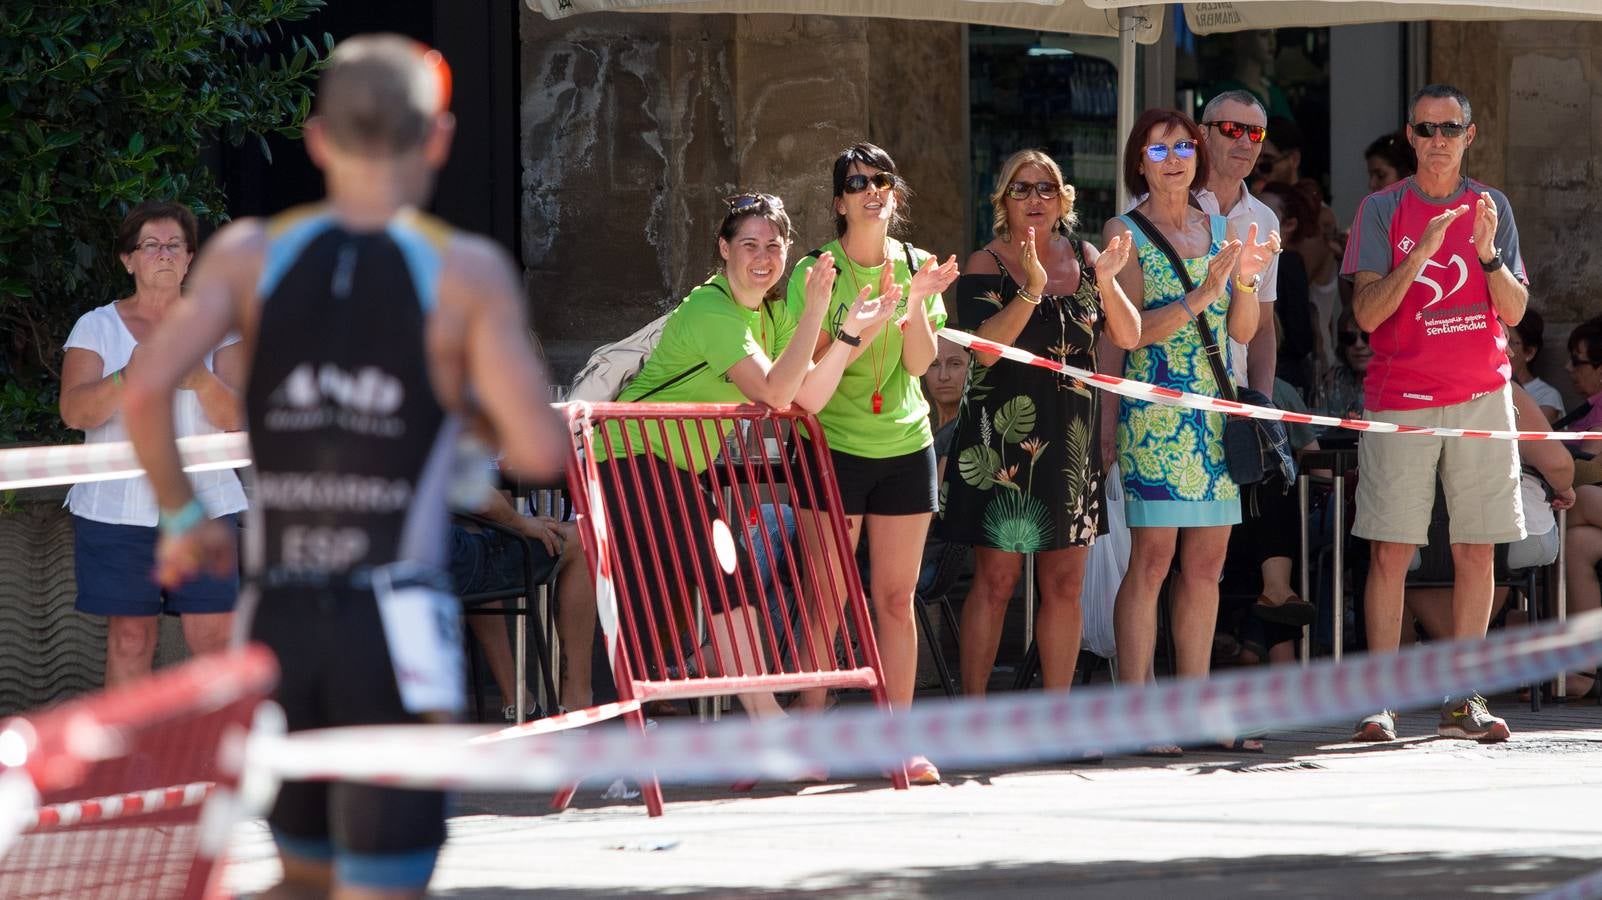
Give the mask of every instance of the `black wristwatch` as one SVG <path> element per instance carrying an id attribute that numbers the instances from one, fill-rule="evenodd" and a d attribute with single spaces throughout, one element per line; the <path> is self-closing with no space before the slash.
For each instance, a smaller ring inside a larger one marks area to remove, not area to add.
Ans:
<path id="1" fill-rule="evenodd" d="M 1489 261 L 1484 260 L 1480 260 L 1480 264 L 1485 273 L 1493 273 L 1503 267 L 1504 263 L 1498 249 Z"/>
<path id="2" fill-rule="evenodd" d="M 860 347 L 862 343 L 861 335 L 849 335 L 842 330 L 836 335 L 836 339 L 845 344 L 854 347 Z"/>

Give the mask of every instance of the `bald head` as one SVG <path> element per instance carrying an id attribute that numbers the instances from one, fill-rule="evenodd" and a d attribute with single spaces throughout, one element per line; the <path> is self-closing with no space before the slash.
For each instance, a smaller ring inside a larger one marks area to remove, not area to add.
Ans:
<path id="1" fill-rule="evenodd" d="M 447 110 L 450 97 L 450 71 L 441 55 L 414 40 L 395 34 L 359 35 L 337 44 L 319 83 L 314 110 L 329 140 L 344 152 L 365 156 L 397 156 L 419 147 L 428 136 L 437 116 Z"/>

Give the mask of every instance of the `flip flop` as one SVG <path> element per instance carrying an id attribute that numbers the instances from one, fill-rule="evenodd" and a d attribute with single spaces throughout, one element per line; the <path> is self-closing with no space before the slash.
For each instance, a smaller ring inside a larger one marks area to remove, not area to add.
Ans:
<path id="1" fill-rule="evenodd" d="M 1147 757 L 1168 758 L 1178 758 L 1184 756 L 1184 749 L 1176 745 L 1150 745 L 1139 751 L 1136 755 Z"/>

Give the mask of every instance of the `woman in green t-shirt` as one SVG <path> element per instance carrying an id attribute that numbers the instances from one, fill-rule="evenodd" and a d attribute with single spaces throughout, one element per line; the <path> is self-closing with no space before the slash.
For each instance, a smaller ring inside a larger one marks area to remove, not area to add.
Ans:
<path id="1" fill-rule="evenodd" d="M 809 346 L 814 355 L 834 353 L 841 344 L 849 345 L 850 361 L 833 396 L 817 415 L 830 450 L 853 546 L 866 523 L 871 569 L 868 590 L 876 615 L 876 632 L 890 704 L 905 708 L 912 700 L 917 662 L 917 637 L 911 608 L 926 535 L 936 504 L 935 463 L 927 405 L 918 380 L 936 356 L 935 331 L 945 324 L 946 314 L 941 294 L 959 274 L 954 256 L 942 264 L 927 253 L 889 237 L 891 229 L 902 222 L 908 189 L 887 152 L 872 144 L 859 143 L 840 153 L 833 167 L 833 201 L 838 239 L 797 264 L 788 284 L 791 311 L 804 308 L 812 278 L 820 269 L 837 268 L 827 327 Z M 886 301 L 899 290 L 898 327 L 887 327 L 867 341 L 841 327 L 853 298 L 876 285 Z M 798 496 L 798 523 L 804 552 L 827 561 L 824 568 L 839 579 L 845 562 L 834 558 L 822 498 Z M 914 783 L 938 783 L 939 771 L 922 756 L 907 764 Z M 838 609 L 821 609 L 821 645 L 831 647 Z M 822 707 L 826 692 L 813 690 L 802 698 L 806 707 Z M 826 596 L 844 597 L 844 584 L 840 583 Z"/>
<path id="2" fill-rule="evenodd" d="M 813 360 L 809 350 L 819 334 L 835 281 L 833 266 L 824 266 L 803 284 L 800 304 L 792 310 L 778 296 L 793 232 L 781 200 L 771 195 L 743 192 L 727 199 L 727 212 L 718 230 L 718 269 L 673 311 L 644 366 L 619 395 L 619 401 L 726 403 L 753 401 L 781 409 L 795 402 L 812 409 L 821 407 L 835 388 L 849 356 L 845 345 Z M 605 428 L 596 454 L 608 520 L 619 533 L 633 536 L 617 542 L 622 578 L 642 581 L 624 594 L 649 595 L 653 586 L 679 580 L 662 566 L 665 559 L 681 560 L 686 578 L 696 583 L 714 611 L 708 622 L 716 659 L 725 660 L 726 675 L 761 673 L 767 665 L 749 636 L 762 633 L 735 580 L 714 556 L 712 519 L 721 504 L 697 480 L 723 444 L 716 422 L 674 433 L 629 422 L 625 428 Z M 853 337 L 872 337 L 891 317 L 897 296 L 871 298 L 862 290 L 844 317 L 843 331 Z M 782 715 L 771 693 L 741 694 L 741 702 L 752 715 Z M 684 606 L 683 599 L 649 616 L 635 615 L 636 623 L 657 622 L 661 631 L 673 619 L 671 609 Z M 733 569 L 747 579 L 745 598 L 761 596 L 751 583 L 755 568 L 744 558 Z M 641 641 L 671 641 L 669 634 L 641 635 Z"/>

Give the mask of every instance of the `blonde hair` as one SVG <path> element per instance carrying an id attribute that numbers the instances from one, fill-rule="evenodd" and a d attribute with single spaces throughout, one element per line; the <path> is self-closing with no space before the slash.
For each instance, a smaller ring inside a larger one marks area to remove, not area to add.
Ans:
<path id="1" fill-rule="evenodd" d="M 1053 224 L 1053 230 L 1067 234 L 1072 232 L 1078 221 L 1074 207 L 1075 199 L 1075 188 L 1064 179 L 1061 169 L 1049 155 L 1038 149 L 1026 149 L 1015 153 L 1003 164 L 1000 176 L 990 197 L 994 212 L 993 231 L 996 237 L 1004 241 L 1009 240 L 1005 206 L 1007 190 L 1019 170 L 1030 163 L 1045 169 L 1060 188 L 1058 199 L 1060 211 Z"/>

